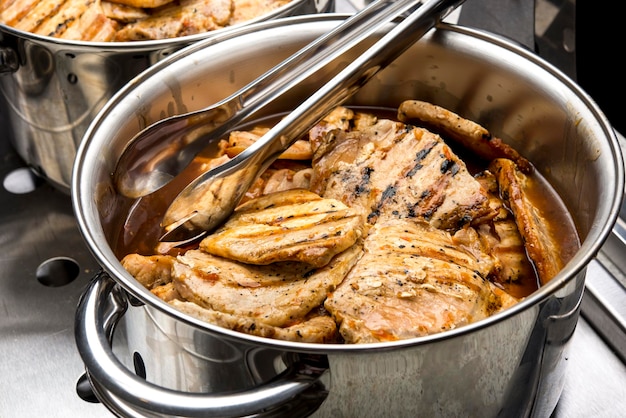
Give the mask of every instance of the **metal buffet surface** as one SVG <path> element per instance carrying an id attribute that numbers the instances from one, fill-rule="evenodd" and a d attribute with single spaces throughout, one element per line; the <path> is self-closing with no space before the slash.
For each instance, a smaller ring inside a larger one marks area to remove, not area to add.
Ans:
<path id="1" fill-rule="evenodd" d="M 99 268 L 82 240 L 73 215 L 69 196 L 34 176 L 15 153 L 5 132 L 0 132 L 0 178 L 3 182 L 0 188 L 0 353 L 0 418 L 25 417 L 108 417 L 112 415 L 101 403 L 84 401 L 78 394 L 77 385 L 85 370 L 75 346 L 73 322 L 77 302 L 83 290 Z M 620 417 L 626 410 L 626 282 L 622 273 L 625 269 L 626 223 L 621 218 L 602 251 L 590 265 L 587 274 L 587 288 L 583 302 L 582 313 L 569 353 L 565 387 L 554 417 Z M 353 11 L 356 3 L 337 3 L 337 11 Z M 0 126 L 6 126 L 3 113 L 0 108 Z M 537 30 L 549 30 L 548 25 L 542 27 L 538 21 Z M 459 16 L 461 24 L 472 14 Z M 554 54 L 555 60 L 568 59 L 566 54 L 561 57 Z"/>

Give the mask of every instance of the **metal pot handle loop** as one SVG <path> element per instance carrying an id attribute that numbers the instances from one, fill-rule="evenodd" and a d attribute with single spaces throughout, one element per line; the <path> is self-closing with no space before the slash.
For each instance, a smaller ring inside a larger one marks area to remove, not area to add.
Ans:
<path id="1" fill-rule="evenodd" d="M 128 414 L 130 410 L 142 412 L 136 416 L 224 417 L 247 416 L 280 407 L 308 389 L 312 388 L 327 369 L 314 367 L 299 362 L 286 370 L 270 382 L 246 391 L 224 394 L 187 393 L 160 387 L 141 378 L 128 370 L 113 354 L 110 341 L 116 325 L 126 310 L 128 305 L 123 291 L 108 274 L 102 272 L 94 278 L 79 301 L 75 321 L 75 335 L 77 346 L 93 388 L 98 398 L 105 398 L 116 403 L 118 410 Z"/>
<path id="2" fill-rule="evenodd" d="M 18 70 L 19 66 L 19 62 L 17 54 L 13 49 L 5 47 L 0 47 L 0 75 L 7 73 L 12 73 Z"/>

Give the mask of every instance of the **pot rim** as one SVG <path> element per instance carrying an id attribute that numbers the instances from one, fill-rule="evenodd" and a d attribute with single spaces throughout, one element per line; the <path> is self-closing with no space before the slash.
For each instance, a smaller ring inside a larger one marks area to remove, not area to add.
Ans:
<path id="1" fill-rule="evenodd" d="M 96 132 L 100 120 L 115 107 L 116 102 L 132 92 L 134 88 L 152 76 L 172 61 L 178 60 L 212 44 L 213 40 L 207 39 L 178 51 L 144 71 L 131 83 L 120 90 L 105 106 L 91 124 L 79 147 L 72 177 L 72 200 L 78 224 L 84 239 L 104 270 L 112 276 L 117 284 L 149 306 L 174 317 L 195 328 L 223 336 L 230 339 L 282 350 L 307 353 L 327 353 L 383 351 L 428 344 L 453 338 L 489 327 L 535 306 L 565 286 L 579 274 L 584 274 L 587 264 L 594 258 L 609 235 L 618 217 L 624 190 L 624 172 L 622 152 L 616 135 L 607 118 L 589 95 L 564 73 L 525 47 L 504 37 L 481 30 L 460 26 L 456 24 L 441 23 L 432 31 L 444 31 L 483 40 L 520 56 L 564 85 L 588 108 L 607 140 L 606 149 L 615 163 L 615 182 L 613 190 L 609 190 L 607 195 L 613 198 L 604 223 L 594 222 L 580 248 L 567 264 L 554 278 L 514 306 L 481 320 L 452 330 L 425 336 L 395 341 L 359 344 L 336 344 L 304 343 L 264 338 L 227 329 L 200 320 L 179 311 L 152 294 L 126 271 L 108 246 L 103 250 L 97 241 L 107 242 L 102 231 L 92 231 L 84 212 L 92 203 L 92 197 L 80 192 L 83 184 L 79 174 L 84 163 L 83 156 L 89 147 L 91 136 Z M 349 14 L 326 13 L 317 15 L 294 16 L 260 23 L 250 27 L 243 27 L 224 35 L 220 40 L 225 40 L 254 31 L 269 29 L 278 25 L 304 23 L 315 21 L 331 21 L 347 18 Z"/>
<path id="2" fill-rule="evenodd" d="M 231 32 L 237 32 L 243 27 L 254 24 L 283 17 L 287 15 L 293 10 L 312 0 L 291 0 L 290 2 L 264 15 L 230 26 L 205 32 L 180 37 L 151 40 L 116 42 L 107 42 L 101 41 L 97 42 L 77 40 L 71 40 L 42 35 L 37 34 L 15 28 L 0 22 L 0 33 L 5 32 L 17 37 L 40 43 L 65 47 L 70 47 L 79 50 L 91 50 L 95 49 L 105 52 L 113 52 L 122 50 L 141 51 L 146 51 L 175 46 L 185 45 L 216 36 L 226 35 Z M 321 7 L 324 3 L 329 4 L 332 0 L 321 1 L 313 0 L 316 7 Z M 4 46 L 0 41 L 0 47 Z"/>

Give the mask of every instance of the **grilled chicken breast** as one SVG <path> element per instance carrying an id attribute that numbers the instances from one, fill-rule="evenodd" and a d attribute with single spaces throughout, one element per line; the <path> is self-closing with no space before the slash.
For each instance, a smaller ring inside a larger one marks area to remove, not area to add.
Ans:
<path id="1" fill-rule="evenodd" d="M 367 215 L 368 223 L 375 223 L 380 216 L 387 214 L 402 218 L 422 218 L 438 228 L 454 230 L 479 218 L 488 218 L 495 215 L 489 204 L 488 196 L 483 188 L 468 172 L 465 165 L 439 137 L 427 130 L 380 118 L 375 124 L 360 129 L 347 132 L 335 130 L 314 141 L 313 176 L 311 180 L 311 190 L 325 197 L 340 200 L 350 207 L 362 209 Z"/>
<path id="2" fill-rule="evenodd" d="M 316 267 L 323 267 L 336 255 L 352 246 L 363 234 L 364 223 L 360 213 L 333 199 L 324 199 L 313 193 L 303 189 L 295 189 L 270 194 L 250 201 L 240 206 L 224 225 L 200 243 L 200 248 L 208 253 L 249 264 L 265 265 L 278 262 L 297 261 Z"/>
<path id="3" fill-rule="evenodd" d="M 347 343 L 362 343 L 397 340 L 421 336 L 456 328 L 486 317 L 513 303 L 514 299 L 505 294 L 501 294 L 486 278 L 493 266 L 493 261 L 489 255 L 483 254 L 481 258 L 457 245 L 449 233 L 434 228 L 427 223 L 406 219 L 387 218 L 376 222 L 364 243 L 364 254 L 342 283 L 327 299 L 324 306 L 338 322 L 341 334 Z"/>

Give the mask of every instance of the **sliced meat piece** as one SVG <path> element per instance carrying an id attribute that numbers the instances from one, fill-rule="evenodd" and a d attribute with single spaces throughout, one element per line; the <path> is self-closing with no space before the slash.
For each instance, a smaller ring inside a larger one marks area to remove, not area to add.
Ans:
<path id="1" fill-rule="evenodd" d="M 348 131 L 351 127 L 351 122 L 355 116 L 355 112 L 348 108 L 341 106 L 336 107 L 318 123 L 309 130 L 309 140 L 313 149 L 317 149 L 320 145 L 320 141 L 323 141 L 326 134 L 331 131 L 338 129 L 342 131 Z"/>
<path id="2" fill-rule="evenodd" d="M 551 279 L 562 269 L 563 265 L 560 255 L 560 250 L 548 223 L 537 208 L 529 199 L 526 192 L 530 180 L 521 172 L 513 161 L 501 158 L 493 160 L 489 167 L 496 177 L 499 186 L 500 194 L 505 202 L 512 212 L 519 231 L 523 239 L 526 251 L 536 270 L 542 284 L 546 283 Z"/>
<path id="3" fill-rule="evenodd" d="M 182 0 L 158 8 L 149 18 L 128 24 L 118 31 L 115 40 L 120 41 L 148 40 L 172 38 L 201 33 L 221 28 L 228 25 L 232 14 L 232 0 Z"/>
<path id="4" fill-rule="evenodd" d="M 516 162 L 522 171 L 528 173 L 532 171 L 532 166 L 530 162 L 519 154 L 516 150 L 506 144 L 500 139 L 491 135 L 489 131 L 480 125 L 470 120 L 465 119 L 450 111 L 434 104 L 417 100 L 408 100 L 399 105 L 398 114 L 399 121 L 407 122 L 418 120 L 427 126 L 458 142 L 488 161 L 500 157 L 508 158 Z"/>
<path id="5" fill-rule="evenodd" d="M 487 251 L 497 258 L 502 266 L 494 280 L 498 282 L 503 283 L 525 280 L 534 281 L 535 271 L 527 256 L 523 241 L 512 213 L 506 207 L 499 195 L 498 185 L 495 176 L 490 171 L 484 171 L 476 177 L 483 187 L 489 193 L 490 206 L 499 214 L 489 222 L 477 226 L 476 230 L 484 243 Z"/>
<path id="6" fill-rule="evenodd" d="M 104 14 L 108 18 L 125 24 L 126 23 L 134 22 L 149 17 L 149 13 L 142 9 L 141 8 L 129 6 L 122 4 L 115 3 L 111 1 L 102 1 L 101 3 Z"/>
<path id="7" fill-rule="evenodd" d="M 175 286 L 173 282 L 170 282 L 165 284 L 157 286 L 151 289 L 151 291 L 154 295 L 167 302 L 170 302 L 174 300 L 180 300 L 182 299 Z"/>
<path id="8" fill-rule="evenodd" d="M 107 17 L 99 1 L 93 1 L 82 15 L 81 15 L 68 24 L 65 30 L 58 36 L 64 39 L 79 40 L 97 42 L 108 42 L 112 40 L 120 27 L 117 22 Z"/>
<path id="9" fill-rule="evenodd" d="M 225 150 L 228 156 L 232 158 L 245 150 L 263 136 L 269 129 L 260 130 L 258 128 L 253 131 L 234 131 L 229 134 L 228 146 Z M 308 140 L 298 140 L 293 144 L 278 157 L 280 159 L 297 160 L 310 160 L 312 156 L 311 146 Z"/>
<path id="10" fill-rule="evenodd" d="M 233 25 L 249 21 L 256 18 L 267 14 L 287 4 L 292 0 L 234 0 L 234 10 L 230 24 Z"/>
<path id="11" fill-rule="evenodd" d="M 324 305 L 340 325 L 340 332 L 347 343 L 364 343 L 396 340 L 422 336 L 456 328 L 484 318 L 515 303 L 515 299 L 496 289 L 486 278 L 493 265 L 489 254 L 478 260 L 474 254 L 459 247 L 448 233 L 431 227 L 428 223 L 387 218 L 377 221 L 364 243 L 364 254 L 338 288 L 329 296 Z"/>
<path id="12" fill-rule="evenodd" d="M 210 254 L 250 264 L 265 265 L 272 263 L 288 261 L 297 261 L 316 267 L 321 267 L 329 263 L 334 256 L 352 246 L 363 234 L 364 223 L 360 214 L 335 199 L 324 199 L 313 193 L 303 189 L 295 189 L 269 194 L 247 202 L 239 207 L 223 226 L 200 242 L 200 248 Z"/>
<path id="13" fill-rule="evenodd" d="M 337 199 L 354 208 L 359 208 L 367 214 L 368 222 L 375 223 L 376 219 L 386 213 L 397 217 L 422 218 L 439 228 L 455 230 L 477 219 L 487 219 L 495 215 L 489 206 L 487 194 L 480 185 L 469 173 L 463 161 L 458 158 L 439 136 L 421 128 L 410 127 L 402 123 L 380 118 L 376 124 L 361 130 L 347 132 L 331 131 L 314 151 L 313 174 L 310 190 L 324 197 Z"/>
<path id="14" fill-rule="evenodd" d="M 326 297 L 344 278 L 361 254 L 361 246 L 357 244 L 339 254 L 327 265 L 319 270 L 302 263 L 280 263 L 264 266 L 247 265 L 211 255 L 198 250 L 191 250 L 180 256 L 173 266 L 173 280 L 180 295 L 186 300 L 216 311 L 256 320 L 272 326 L 287 327 L 299 322 L 311 311 L 322 304 Z"/>
<path id="15" fill-rule="evenodd" d="M 109 0 L 110 2 L 115 3 L 122 5 L 129 6 L 136 8 L 156 8 L 173 2 L 175 0 Z"/>
<path id="16" fill-rule="evenodd" d="M 133 277 L 143 285 L 150 290 L 154 288 L 171 282 L 172 278 L 171 274 L 172 268 L 175 258 L 167 255 L 159 255 L 145 256 L 137 254 L 129 254 L 122 259 L 121 264 Z"/>
<path id="17" fill-rule="evenodd" d="M 182 312 L 203 321 L 229 329 L 257 336 L 282 340 L 291 341 L 313 343 L 331 343 L 336 342 L 338 334 L 336 325 L 333 319 L 327 316 L 313 316 L 304 320 L 304 321 L 285 328 L 271 326 L 252 318 L 233 315 L 201 307 L 194 303 L 176 300 L 172 300 L 170 304 Z"/>
<path id="18" fill-rule="evenodd" d="M 309 189 L 310 185 L 310 180 L 312 176 L 313 172 L 312 168 L 308 168 L 299 170 L 288 169 L 286 168 L 277 170 L 265 181 L 265 185 L 263 191 L 264 195 L 281 191 L 296 189 Z"/>
<path id="19" fill-rule="evenodd" d="M 41 1 L 23 0 L 17 0 L 13 5 L 3 12 L 2 19 L 6 24 L 21 30 L 31 32 L 35 32 L 36 28 L 50 16 L 54 16 L 62 6 L 66 0 L 45 0 Z"/>
<path id="20" fill-rule="evenodd" d="M 23 17 L 32 12 L 37 5 L 45 2 L 38 0 L 14 0 L 9 2 L 0 1 L 0 22 L 10 26 L 16 27 L 16 25 Z"/>

